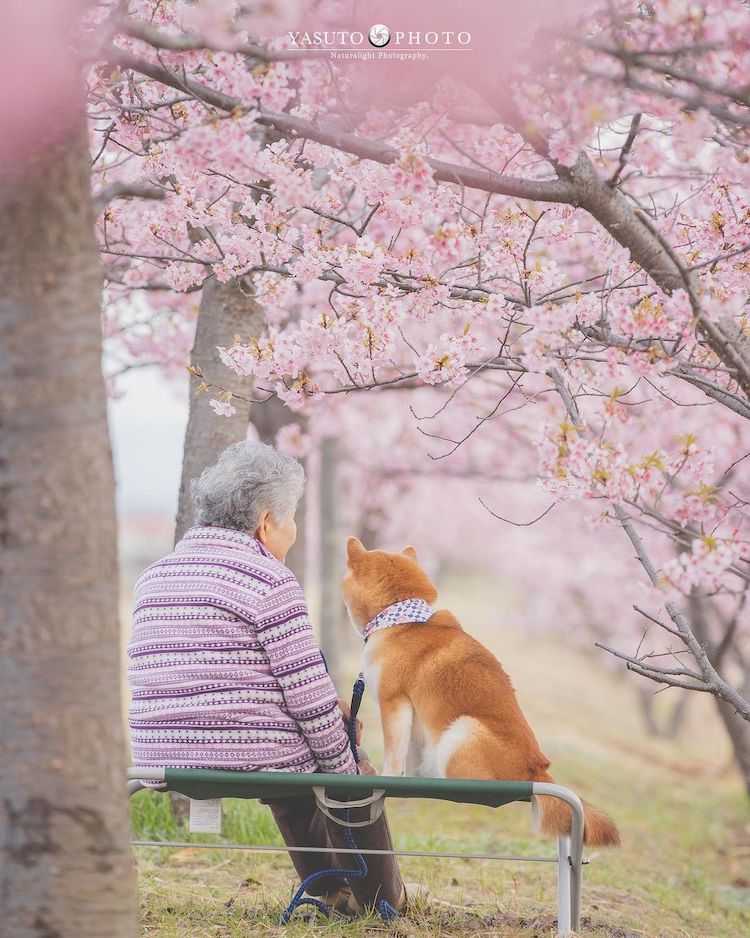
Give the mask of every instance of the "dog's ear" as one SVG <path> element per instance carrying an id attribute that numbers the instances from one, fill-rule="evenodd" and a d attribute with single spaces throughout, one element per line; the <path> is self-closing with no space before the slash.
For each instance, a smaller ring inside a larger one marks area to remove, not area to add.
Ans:
<path id="1" fill-rule="evenodd" d="M 348 564 L 351 568 L 366 552 L 366 550 L 362 544 L 357 538 L 352 536 L 347 539 L 346 547 Z"/>
<path id="2" fill-rule="evenodd" d="M 416 550 L 413 546 L 409 545 L 403 549 L 402 554 L 412 560 L 418 562 Z"/>

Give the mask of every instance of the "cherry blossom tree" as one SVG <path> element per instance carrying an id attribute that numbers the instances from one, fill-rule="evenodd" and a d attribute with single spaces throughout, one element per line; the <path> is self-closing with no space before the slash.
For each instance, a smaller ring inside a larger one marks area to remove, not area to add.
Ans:
<path id="1" fill-rule="evenodd" d="M 106 320 L 112 348 L 125 348 L 133 360 L 178 362 L 191 341 L 197 290 L 246 278 L 265 313 L 262 327 L 248 323 L 221 346 L 227 377 L 202 383 L 219 420 L 249 403 L 278 398 L 327 436 L 340 436 L 354 414 L 379 423 L 395 410 L 410 416 L 411 438 L 427 443 L 429 474 L 473 474 L 498 525 L 568 512 L 586 532 L 584 546 L 620 537 L 628 583 L 648 586 L 636 603 L 648 636 L 635 646 L 619 631 L 606 648 L 636 673 L 656 682 L 714 694 L 732 719 L 750 720 L 746 635 L 741 623 L 748 580 L 746 422 L 750 414 L 750 342 L 745 308 L 748 290 L 750 21 L 745 3 L 709 2 L 530 4 L 523 13 L 466 4 L 475 49 L 446 62 L 339 60 L 314 45 L 307 23 L 361 32 L 373 8 L 363 3 L 351 17 L 341 4 L 264 8 L 268 16 L 234 2 L 187 4 L 142 0 L 116 6 L 107 24 L 112 37 L 89 81 L 101 248 L 108 275 Z M 538 512 L 523 518 L 487 497 L 491 480 L 515 476 L 538 480 Z M 585 556 L 572 555 L 567 577 L 580 594 L 593 592 Z M 377 448 L 381 467 L 388 438 L 359 431 L 362 450 Z M 631 594 L 620 596 L 618 619 L 632 621 Z M 252 379 L 252 393 L 237 393 L 232 375 Z M 501 55 L 496 55 L 497 23 L 508 14 Z M 134 297 L 147 313 L 132 322 Z M 404 421 L 392 442 L 403 449 Z M 292 426 L 281 437 L 294 446 Z"/>

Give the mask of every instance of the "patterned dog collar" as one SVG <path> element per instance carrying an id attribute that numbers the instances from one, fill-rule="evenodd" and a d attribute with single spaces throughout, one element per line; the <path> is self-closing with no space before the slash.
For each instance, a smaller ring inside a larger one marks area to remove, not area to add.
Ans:
<path id="1" fill-rule="evenodd" d="M 435 610 L 423 599 L 414 598 L 397 602 L 387 607 L 366 624 L 363 630 L 363 638 L 365 643 L 373 632 L 406 623 L 425 623 L 435 614 Z"/>

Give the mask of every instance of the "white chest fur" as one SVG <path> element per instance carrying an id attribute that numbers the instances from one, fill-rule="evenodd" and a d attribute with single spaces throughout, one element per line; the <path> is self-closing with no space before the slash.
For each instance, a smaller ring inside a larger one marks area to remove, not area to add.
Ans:
<path id="1" fill-rule="evenodd" d="M 370 640 L 364 646 L 362 658 L 362 672 L 365 682 L 366 688 L 366 692 L 372 701 L 378 706 L 378 690 L 381 666 L 377 659 L 376 649 L 377 643 Z"/>

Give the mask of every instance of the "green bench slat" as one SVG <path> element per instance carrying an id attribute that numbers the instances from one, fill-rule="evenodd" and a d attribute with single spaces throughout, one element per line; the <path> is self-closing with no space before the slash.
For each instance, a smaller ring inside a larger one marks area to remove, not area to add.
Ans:
<path id="1" fill-rule="evenodd" d="M 166 768 L 165 775 L 168 789 L 179 792 L 193 799 L 228 798 L 284 798 L 311 792 L 314 786 L 323 786 L 331 798 L 362 798 L 370 796 L 374 789 L 384 789 L 387 796 L 402 798 L 426 798 L 496 807 L 518 801 L 530 801 L 532 794 L 532 781 L 510 781 L 370 776 L 351 776 L 319 773 L 249 772 L 203 769 L 188 769 Z"/>

